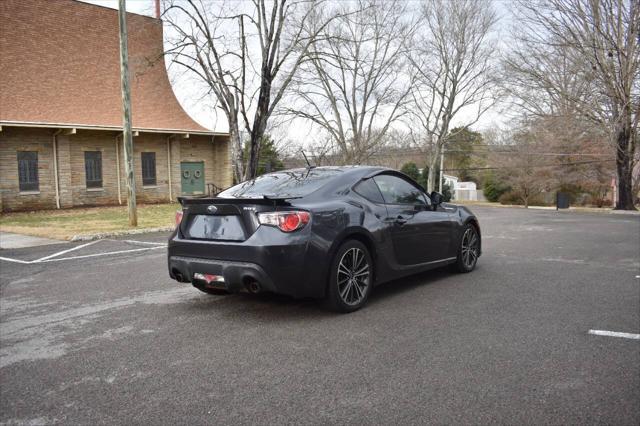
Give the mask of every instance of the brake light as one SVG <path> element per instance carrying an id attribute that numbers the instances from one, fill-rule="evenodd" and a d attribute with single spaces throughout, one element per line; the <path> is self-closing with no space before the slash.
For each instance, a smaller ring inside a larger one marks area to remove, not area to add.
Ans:
<path id="1" fill-rule="evenodd" d="M 175 220 L 176 226 L 179 226 L 181 223 L 183 216 L 183 212 L 182 210 L 178 210 L 176 211 Z"/>
<path id="2" fill-rule="evenodd" d="M 281 212 L 264 212 L 258 213 L 258 220 L 260 224 L 279 228 L 282 232 L 292 232 L 302 228 L 310 221 L 310 213 L 305 211 L 283 211 Z"/>

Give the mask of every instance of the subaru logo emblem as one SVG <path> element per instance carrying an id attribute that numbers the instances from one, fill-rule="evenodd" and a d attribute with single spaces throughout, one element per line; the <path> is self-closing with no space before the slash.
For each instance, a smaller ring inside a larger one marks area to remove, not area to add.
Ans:
<path id="1" fill-rule="evenodd" d="M 217 207 L 214 205 L 210 205 L 207 207 L 207 211 L 210 213 L 215 213 L 217 211 Z"/>

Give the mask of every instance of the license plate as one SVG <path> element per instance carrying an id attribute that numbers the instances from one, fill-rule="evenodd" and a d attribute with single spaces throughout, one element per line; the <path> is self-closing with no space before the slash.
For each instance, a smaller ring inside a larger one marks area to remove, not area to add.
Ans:
<path id="1" fill-rule="evenodd" d="M 240 216 L 236 215 L 223 216 L 213 215 L 196 215 L 191 221 L 188 229 L 188 233 L 191 238 L 202 239 L 219 240 L 242 241 L 246 239 Z"/>

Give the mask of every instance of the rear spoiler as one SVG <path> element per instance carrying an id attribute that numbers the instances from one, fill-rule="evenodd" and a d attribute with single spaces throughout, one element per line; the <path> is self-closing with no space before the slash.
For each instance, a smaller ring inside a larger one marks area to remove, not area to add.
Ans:
<path id="1" fill-rule="evenodd" d="M 221 198 L 217 197 L 213 198 L 207 197 L 178 197 L 177 200 L 183 207 L 187 205 L 208 204 L 247 204 L 278 205 L 287 205 L 286 199 L 287 200 L 303 198 L 299 196 L 278 196 L 266 195 L 261 198 Z"/>

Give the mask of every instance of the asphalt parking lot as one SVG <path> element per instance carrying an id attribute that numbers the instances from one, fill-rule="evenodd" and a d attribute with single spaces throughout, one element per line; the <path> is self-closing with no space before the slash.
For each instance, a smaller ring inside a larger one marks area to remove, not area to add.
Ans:
<path id="1" fill-rule="evenodd" d="M 112 240 L 0 251 L 0 340 L 0 424 L 292 424 L 488 424 L 570 424 L 597 423 L 638 425 L 640 418 L 640 340 L 589 334 L 589 329 L 640 334 L 640 217 L 501 208 L 474 208 L 483 229 L 483 254 L 475 272 L 463 275 L 437 270 L 377 287 L 366 308 L 350 315 L 331 314 L 315 301 L 268 295 L 211 296 L 169 279 L 166 268 L 165 235 L 138 236 L 130 241 Z"/>

